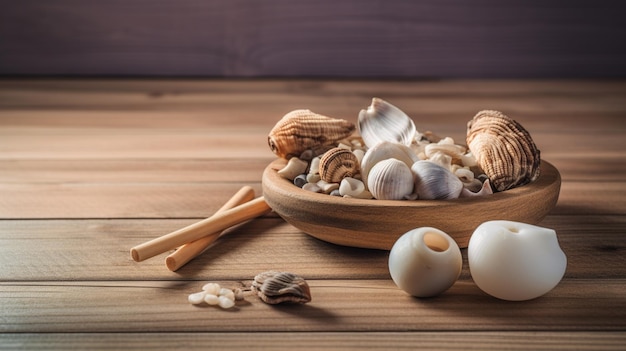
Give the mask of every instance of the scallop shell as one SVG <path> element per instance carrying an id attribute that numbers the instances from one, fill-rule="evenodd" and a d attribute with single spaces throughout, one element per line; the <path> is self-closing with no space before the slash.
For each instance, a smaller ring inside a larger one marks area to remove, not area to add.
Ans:
<path id="1" fill-rule="evenodd" d="M 334 183 L 339 183 L 344 177 L 353 177 L 358 174 L 360 168 L 358 158 L 349 150 L 336 147 L 338 148 L 333 148 L 328 151 L 321 157 L 319 165 L 319 171 L 321 179 L 327 182 Z"/>
<path id="2" fill-rule="evenodd" d="M 404 162 L 409 167 L 420 159 L 418 157 L 409 146 L 396 143 L 384 141 L 367 150 L 361 163 L 361 173 L 363 181 L 367 184 L 367 177 L 372 167 L 379 162 L 386 159 L 394 158 Z"/>
<path id="3" fill-rule="evenodd" d="M 383 141 L 398 143 L 408 146 L 413 142 L 417 131 L 414 122 L 401 110 L 395 106 L 379 98 L 373 98 L 370 106 L 365 110 L 361 110 L 358 117 L 358 129 L 365 144 L 370 148 Z"/>
<path id="4" fill-rule="evenodd" d="M 415 177 L 415 188 L 414 190 L 417 195 L 418 199 L 430 200 L 439 199 L 454 199 L 458 198 L 463 188 L 463 184 L 459 178 L 446 168 L 430 161 L 424 160 L 414 163 L 411 169 Z"/>
<path id="5" fill-rule="evenodd" d="M 301 277 L 293 273 L 288 272 L 268 271 L 256 275 L 252 284 L 252 288 L 261 300 L 269 304 L 277 304 L 285 302 L 298 303 L 306 303 L 311 301 L 311 297 L 310 288 L 307 282 Z"/>
<path id="6" fill-rule="evenodd" d="M 539 175 L 540 153 L 533 141 L 528 131 L 517 122 L 498 111 L 486 110 L 480 112 L 468 123 L 467 136 L 467 144 L 478 164 L 489 178 L 491 183 L 495 190 L 502 191 L 526 184 L 535 180 Z"/>
<path id="7" fill-rule="evenodd" d="M 394 158 L 390 158 L 379 162 L 371 169 L 368 178 L 368 188 L 371 193 L 376 199 L 387 200 L 400 200 L 409 197 L 413 191 L 414 183 L 414 178 L 410 168 L 403 162 Z"/>
<path id="8" fill-rule="evenodd" d="M 337 119 L 321 115 L 308 110 L 302 109 L 292 111 L 288 113 L 280 120 L 277 123 L 270 132 L 268 138 L 268 143 L 270 148 L 277 156 L 288 159 L 294 156 L 298 156 L 306 150 L 311 149 L 324 152 L 323 151 L 338 141 L 351 135 L 355 129 L 355 125 L 348 121 L 341 119 Z"/>

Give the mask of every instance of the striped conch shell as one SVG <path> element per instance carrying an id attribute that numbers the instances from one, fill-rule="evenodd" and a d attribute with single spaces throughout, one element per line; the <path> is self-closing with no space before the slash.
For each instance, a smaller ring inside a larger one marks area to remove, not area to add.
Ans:
<path id="1" fill-rule="evenodd" d="M 521 126 L 518 122 L 498 111 L 486 110 L 479 112 L 468 124 L 466 142 L 478 164 L 488 177 L 492 185 L 496 191 L 503 191 L 532 182 L 539 177 L 540 152 L 534 143 L 528 131 Z"/>
<path id="2" fill-rule="evenodd" d="M 289 112 L 280 120 L 277 123 L 270 132 L 268 138 L 268 143 L 270 148 L 277 156 L 287 159 L 299 155 L 306 150 L 310 149 L 318 154 L 328 149 L 339 140 L 346 138 L 352 134 L 356 128 L 354 124 L 348 121 L 341 119 L 336 119 L 318 114 L 306 109 L 302 109 Z"/>

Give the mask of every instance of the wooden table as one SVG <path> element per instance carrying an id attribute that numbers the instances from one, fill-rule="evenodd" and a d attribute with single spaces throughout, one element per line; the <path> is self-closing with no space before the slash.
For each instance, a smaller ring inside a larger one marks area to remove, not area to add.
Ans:
<path id="1" fill-rule="evenodd" d="M 373 349 L 592 349 L 626 349 L 626 83 L 622 81 L 398 81 L 234 80 L 4 80 L 0 82 L 0 349 L 207 349 L 306 349 L 310 348 Z M 546 296 L 526 302 L 504 302 L 488 296 L 473 284 L 465 259 L 462 276 L 450 290 L 435 298 L 415 299 L 395 287 L 388 274 L 387 252 L 336 246 L 305 235 L 272 213 L 235 227 L 204 254 L 174 273 L 164 266 L 166 253 L 137 264 L 128 254 L 131 247 L 208 217 L 242 186 L 251 185 L 261 196 L 261 173 L 275 157 L 266 145 L 267 132 L 283 114 L 298 107 L 353 121 L 374 95 L 385 98 L 411 115 L 420 130 L 431 130 L 463 142 L 466 123 L 480 109 L 499 109 L 522 123 L 532 134 L 544 157 L 560 170 L 563 181 L 558 205 L 541 224 L 555 229 L 569 262 L 564 280 Z M 210 280 L 229 287 L 249 286 L 253 276 L 268 269 L 297 272 L 309 281 L 314 300 L 306 305 L 268 306 L 250 294 L 232 310 L 189 305 L 186 297 Z"/>

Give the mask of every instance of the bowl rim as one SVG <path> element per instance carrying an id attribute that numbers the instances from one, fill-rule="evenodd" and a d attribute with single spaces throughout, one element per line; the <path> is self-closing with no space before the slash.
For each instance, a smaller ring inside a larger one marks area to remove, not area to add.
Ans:
<path id="1" fill-rule="evenodd" d="M 287 160 L 279 158 L 273 161 L 265 168 L 263 176 L 263 184 L 264 192 L 268 187 L 273 191 L 277 191 L 288 197 L 299 199 L 304 198 L 309 201 L 320 202 L 335 205 L 375 207 L 415 207 L 452 206 L 469 203 L 491 202 L 518 196 L 523 195 L 528 195 L 540 191 L 544 191 L 546 187 L 557 184 L 560 188 L 561 179 L 559 171 L 552 164 L 545 160 L 541 160 L 539 177 L 536 180 L 527 184 L 504 191 L 482 196 L 468 197 L 446 200 L 392 200 L 364 199 L 336 196 L 308 191 L 297 186 L 287 179 L 281 176 L 276 172 L 287 164 Z"/>

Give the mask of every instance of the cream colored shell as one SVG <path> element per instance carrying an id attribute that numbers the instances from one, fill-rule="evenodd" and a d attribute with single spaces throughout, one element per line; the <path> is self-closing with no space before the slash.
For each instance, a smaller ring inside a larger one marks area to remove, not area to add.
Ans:
<path id="1" fill-rule="evenodd" d="M 521 126 L 518 122 L 498 111 L 486 110 L 480 112 L 468 123 L 467 134 L 467 144 L 478 164 L 489 178 L 492 185 L 497 191 L 502 191 L 526 184 L 533 181 L 539 176 L 540 152 L 533 141 L 528 131 Z"/>
<path id="2" fill-rule="evenodd" d="M 367 184 L 369 190 L 374 198 L 382 200 L 400 200 L 408 198 L 412 194 L 414 185 L 414 178 L 410 168 L 403 162 L 394 158 L 390 158 L 376 163 L 369 173 Z"/>
<path id="3" fill-rule="evenodd" d="M 417 132 L 413 120 L 397 107 L 379 98 L 373 98 L 371 104 L 367 109 L 361 110 L 358 116 L 358 129 L 365 144 L 370 148 L 381 142 L 385 141 L 402 144 L 407 146 L 411 145 Z"/>
<path id="4" fill-rule="evenodd" d="M 346 120 L 332 118 L 315 113 L 309 110 L 302 109 L 292 111 L 286 114 L 271 130 L 268 137 L 268 143 L 271 150 L 279 157 L 288 159 L 299 155 L 306 150 L 313 149 L 317 154 L 321 153 L 335 144 L 340 140 L 346 138 L 352 134 L 356 128 L 354 124 Z"/>

